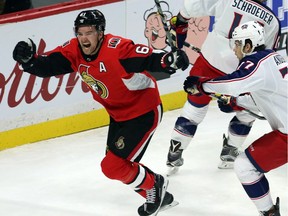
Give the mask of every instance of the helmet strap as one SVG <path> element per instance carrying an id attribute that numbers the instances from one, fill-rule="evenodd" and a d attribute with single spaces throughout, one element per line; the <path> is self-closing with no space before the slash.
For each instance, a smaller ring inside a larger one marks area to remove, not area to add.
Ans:
<path id="1" fill-rule="evenodd" d="M 96 51 L 96 54 L 98 52 L 102 44 L 104 36 L 104 32 L 103 31 L 98 31 L 98 33 L 99 35 L 99 32 L 102 32 L 102 37 L 100 38 L 98 38 L 97 46 L 96 46 L 94 51 L 92 53 L 95 51 Z"/>

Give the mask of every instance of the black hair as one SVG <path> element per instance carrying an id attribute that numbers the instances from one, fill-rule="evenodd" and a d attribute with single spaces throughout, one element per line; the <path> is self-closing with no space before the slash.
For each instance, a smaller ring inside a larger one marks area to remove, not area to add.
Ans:
<path id="1" fill-rule="evenodd" d="M 266 48 L 266 47 L 263 43 L 262 45 L 255 47 L 253 51 L 259 51 L 267 49 Z M 245 46 L 247 43 L 250 44 L 251 48 L 252 46 L 252 41 L 249 39 L 245 39 Z"/>

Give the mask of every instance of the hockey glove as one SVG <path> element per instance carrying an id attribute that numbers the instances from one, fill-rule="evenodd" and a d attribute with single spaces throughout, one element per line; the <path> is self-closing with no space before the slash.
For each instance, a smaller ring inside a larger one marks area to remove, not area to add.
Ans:
<path id="1" fill-rule="evenodd" d="M 203 90 L 202 85 L 205 82 L 211 79 L 208 79 L 210 78 L 195 76 L 188 76 L 184 82 L 183 85 L 184 91 L 191 95 L 195 95 L 201 93 L 199 94 L 204 94 L 209 95 L 209 93 L 207 93 Z"/>
<path id="2" fill-rule="evenodd" d="M 227 113 L 231 113 L 232 112 L 244 110 L 244 108 L 237 105 L 236 98 L 237 97 L 230 96 L 226 97 L 228 96 L 221 96 L 217 101 L 219 109 L 223 112 Z"/>
<path id="3" fill-rule="evenodd" d="M 171 74 L 175 73 L 177 69 L 180 69 L 184 71 L 184 70 L 188 68 L 189 64 L 189 60 L 188 57 L 184 51 L 182 50 L 177 49 L 176 51 L 169 52 L 163 55 L 161 62 L 162 67 L 166 69 L 167 72 Z"/>
<path id="4" fill-rule="evenodd" d="M 36 52 L 36 46 L 34 42 L 29 38 L 29 39 L 27 42 L 23 41 L 18 42 L 14 49 L 13 54 L 13 59 L 16 61 L 21 64 L 25 64 L 29 62 L 34 56 Z"/>
<path id="5" fill-rule="evenodd" d="M 175 46 L 180 49 L 182 48 L 187 36 L 188 26 L 188 20 L 182 17 L 182 16 L 179 12 L 177 16 L 173 16 L 170 20 L 170 24 L 171 28 L 170 32 L 172 36 L 173 39 L 175 39 Z"/>

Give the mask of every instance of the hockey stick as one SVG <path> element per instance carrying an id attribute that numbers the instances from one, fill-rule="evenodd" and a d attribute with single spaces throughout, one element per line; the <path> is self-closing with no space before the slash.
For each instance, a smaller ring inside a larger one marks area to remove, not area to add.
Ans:
<path id="1" fill-rule="evenodd" d="M 185 41 L 184 41 L 183 45 L 188 48 L 191 49 L 196 52 L 199 53 L 201 52 L 201 49 Z M 172 34 L 169 32 L 172 36 L 171 36 L 173 40 L 176 40 L 176 36 L 173 34 Z"/>
<path id="2" fill-rule="evenodd" d="M 190 44 L 187 42 L 185 40 L 183 45 L 188 48 L 189 48 L 198 53 L 202 52 L 201 51 L 201 49 L 192 45 L 193 44 Z"/>
<path id="3" fill-rule="evenodd" d="M 221 101 L 221 102 L 226 103 L 228 102 L 228 98 L 225 96 L 217 93 L 215 94 L 211 94 L 210 96 Z M 266 120 L 267 119 L 263 116 L 261 116 L 255 113 L 250 110 L 246 109 L 243 110 L 248 113 L 252 116 L 258 119 L 262 120 Z"/>
<path id="4" fill-rule="evenodd" d="M 172 51 L 174 51 L 178 48 L 174 45 L 173 40 L 171 34 L 169 30 L 169 28 L 166 21 L 165 17 L 163 13 L 163 11 L 161 7 L 160 2 L 159 0 L 154 0 L 156 5 L 158 14 L 160 15 L 163 26 L 166 33 L 166 36 L 168 40 L 168 42 L 171 47 Z"/>
<path id="5" fill-rule="evenodd" d="M 160 2 L 159 0 L 154 0 L 157 8 L 157 11 L 161 18 L 162 23 L 164 27 L 165 33 L 166 31 L 166 36 L 168 40 L 168 42 L 171 47 L 172 51 L 176 50 L 178 48 L 174 45 L 173 41 L 176 41 L 176 36 L 170 33 L 169 28 L 165 19 L 165 17 L 163 13 L 163 11 L 161 7 Z M 189 48 L 198 53 L 202 52 L 201 51 L 200 48 L 199 48 L 188 43 L 189 42 L 184 41 L 183 45 Z"/>

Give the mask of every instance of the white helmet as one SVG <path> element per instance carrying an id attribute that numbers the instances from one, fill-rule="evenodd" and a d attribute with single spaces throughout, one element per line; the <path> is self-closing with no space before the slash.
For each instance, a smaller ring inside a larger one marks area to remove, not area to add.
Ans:
<path id="1" fill-rule="evenodd" d="M 264 29 L 258 22 L 254 21 L 250 21 L 245 23 L 235 28 L 232 34 L 232 38 L 235 43 L 236 39 L 238 41 L 241 43 L 242 49 L 245 44 L 245 40 L 248 39 L 250 39 L 252 43 L 252 50 L 253 52 L 254 48 L 265 44 L 264 35 Z"/>

